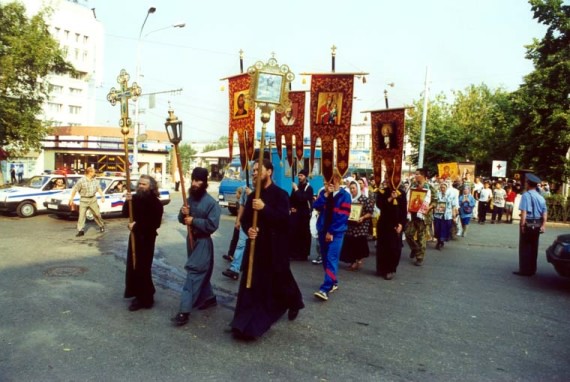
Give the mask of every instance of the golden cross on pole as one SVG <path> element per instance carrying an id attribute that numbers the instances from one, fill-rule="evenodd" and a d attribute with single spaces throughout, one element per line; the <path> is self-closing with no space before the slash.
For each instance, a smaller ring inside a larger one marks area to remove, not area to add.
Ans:
<path id="1" fill-rule="evenodd" d="M 141 95 L 141 88 L 134 82 L 129 89 L 128 82 L 130 77 L 126 70 L 122 69 L 116 81 L 120 84 L 120 91 L 118 91 L 113 86 L 107 96 L 107 99 L 114 107 L 117 102 L 120 102 L 121 108 L 121 117 L 119 124 L 124 140 L 124 159 L 127 188 L 127 193 L 130 197 L 131 191 L 131 185 L 130 174 L 128 166 L 129 162 L 128 139 L 129 130 L 132 123 L 128 113 L 128 102 L 130 99 L 135 100 Z M 135 240 L 134 236 L 131 231 L 130 237 L 131 249 L 132 253 L 133 269 L 136 269 L 136 263 Z M 128 199 L 129 213 L 129 222 L 133 223 L 133 217 L 132 200 Z"/>

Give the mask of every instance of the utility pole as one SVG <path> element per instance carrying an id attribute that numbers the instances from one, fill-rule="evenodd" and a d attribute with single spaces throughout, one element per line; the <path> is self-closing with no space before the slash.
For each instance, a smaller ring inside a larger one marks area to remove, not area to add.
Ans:
<path id="1" fill-rule="evenodd" d="M 422 116 L 420 137 L 419 152 L 418 164 L 418 168 L 423 168 L 424 157 L 425 137 L 426 126 L 427 118 L 428 105 L 429 91 L 429 65 L 426 69 L 425 81 L 424 96 L 423 111 Z"/>

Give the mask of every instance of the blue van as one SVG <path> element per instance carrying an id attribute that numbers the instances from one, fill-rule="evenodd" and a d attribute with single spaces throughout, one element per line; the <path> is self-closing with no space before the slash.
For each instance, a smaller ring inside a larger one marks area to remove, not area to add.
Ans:
<path id="1" fill-rule="evenodd" d="M 236 215 L 238 208 L 236 193 L 238 187 L 253 186 L 252 176 L 251 171 L 242 170 L 238 154 L 236 155 L 225 169 L 223 178 L 219 186 L 218 204 L 222 207 L 227 207 L 229 211 L 232 215 Z M 298 183 L 297 173 L 303 169 L 309 170 L 310 154 L 310 146 L 305 146 L 302 162 L 298 162 L 295 157 L 293 167 L 290 166 L 286 158 L 286 148 L 282 146 L 282 159 L 279 158 L 277 148 L 273 146 L 270 148 L 266 148 L 266 155 L 269 155 L 274 167 L 273 176 L 273 180 L 275 184 L 290 194 L 292 189 L 292 182 Z M 321 151 L 318 147 L 315 152 L 315 160 L 313 168 L 309 175 L 309 182 L 316 194 L 323 187 L 324 183 L 321 171 Z M 246 172 L 249 173 L 250 181 L 246 183 Z M 258 158 L 258 150 L 256 150 L 254 158 Z"/>

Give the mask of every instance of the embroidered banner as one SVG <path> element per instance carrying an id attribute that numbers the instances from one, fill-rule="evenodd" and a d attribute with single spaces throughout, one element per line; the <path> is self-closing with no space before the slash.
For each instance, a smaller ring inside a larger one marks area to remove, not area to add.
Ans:
<path id="1" fill-rule="evenodd" d="M 251 80 L 249 74 L 245 73 L 232 77 L 228 78 L 229 84 L 229 142 L 229 154 L 231 159 L 233 155 L 233 148 L 234 134 L 236 131 L 240 150 L 240 159 L 242 168 L 246 167 L 247 161 L 252 159 L 254 151 L 255 108 L 249 101 L 249 91 Z"/>
<path id="2" fill-rule="evenodd" d="M 288 162 L 289 166 L 293 166 L 293 137 L 295 137 L 295 146 L 296 156 L 298 160 L 302 160 L 303 154 L 304 124 L 305 111 L 305 91 L 289 91 L 289 98 L 292 106 L 283 113 L 276 113 L 275 124 L 276 145 L 279 157 L 282 158 L 282 136 L 285 136 L 285 142 Z"/>
<path id="3" fill-rule="evenodd" d="M 405 127 L 405 112 L 406 108 L 398 108 L 396 109 L 388 109 L 371 111 L 372 142 L 373 156 L 373 164 L 375 180 L 377 184 L 381 183 L 383 170 L 382 162 L 384 162 L 385 172 L 384 179 L 390 187 L 396 188 L 400 185 L 401 177 Z"/>
<path id="4" fill-rule="evenodd" d="M 335 163 L 334 141 L 337 141 L 336 160 L 336 167 L 342 176 L 348 171 L 349 151 L 349 144 L 351 123 L 354 74 L 320 74 L 312 75 L 311 86 L 310 124 L 311 128 L 311 169 L 313 165 L 317 139 L 321 138 L 322 172 L 326 183 L 331 180 Z"/>

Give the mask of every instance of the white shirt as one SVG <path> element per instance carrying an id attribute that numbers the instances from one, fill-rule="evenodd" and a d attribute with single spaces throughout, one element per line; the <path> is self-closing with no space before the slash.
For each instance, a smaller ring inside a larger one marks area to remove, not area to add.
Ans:
<path id="1" fill-rule="evenodd" d="M 492 192 L 490 188 L 484 188 L 480 191 L 479 200 L 479 201 L 484 202 L 488 202 L 490 199 L 492 195 Z"/>

